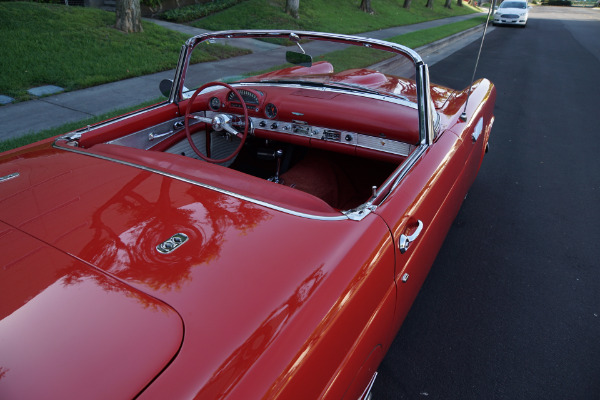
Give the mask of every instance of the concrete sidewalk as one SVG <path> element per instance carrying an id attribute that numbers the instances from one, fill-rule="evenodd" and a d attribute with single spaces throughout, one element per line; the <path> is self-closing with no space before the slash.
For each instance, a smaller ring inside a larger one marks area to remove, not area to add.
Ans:
<path id="1" fill-rule="evenodd" d="M 77 121 L 104 114 L 114 110 L 138 105 L 144 102 L 160 97 L 158 86 L 161 79 L 173 79 L 175 71 L 171 70 L 110 83 L 76 91 L 58 94 L 20 103 L 11 104 L 0 107 L 0 141 L 60 126 L 66 123 Z M 431 65 L 481 37 L 481 26 L 415 50 L 423 57 L 427 64 Z M 368 32 L 358 35 L 379 39 L 384 39 L 403 34 L 473 18 L 478 14 L 470 14 L 406 26 L 397 27 Z M 242 57 L 253 58 L 252 62 L 268 65 L 271 58 L 280 63 L 281 57 L 278 53 L 285 51 L 279 46 L 249 39 L 246 44 L 254 53 Z M 203 74 L 210 80 L 227 75 L 226 69 L 235 67 L 232 59 L 209 63 L 196 64 L 192 68 L 203 68 Z M 150 20 L 158 25 L 193 36 L 207 31 L 193 27 L 155 20 Z"/>

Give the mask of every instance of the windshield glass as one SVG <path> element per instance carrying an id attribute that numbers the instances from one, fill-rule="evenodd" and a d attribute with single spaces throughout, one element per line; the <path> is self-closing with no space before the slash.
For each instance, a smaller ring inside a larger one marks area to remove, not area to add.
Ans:
<path id="1" fill-rule="evenodd" d="M 507 8 L 526 9 L 527 7 L 526 2 L 516 1 L 504 1 L 500 6 L 500 8 Z"/>
<path id="2" fill-rule="evenodd" d="M 215 81 L 251 86 L 262 84 L 284 84 L 323 90 L 337 90 L 351 93 L 376 96 L 383 96 L 416 104 L 415 64 L 409 56 L 399 54 L 395 51 L 366 43 L 344 43 L 339 40 L 313 40 L 299 38 L 286 34 L 274 35 L 268 37 L 264 35 L 253 38 L 215 38 L 198 43 L 193 50 L 192 63 L 186 71 L 184 97 L 189 97 L 195 89 L 208 82 Z"/>

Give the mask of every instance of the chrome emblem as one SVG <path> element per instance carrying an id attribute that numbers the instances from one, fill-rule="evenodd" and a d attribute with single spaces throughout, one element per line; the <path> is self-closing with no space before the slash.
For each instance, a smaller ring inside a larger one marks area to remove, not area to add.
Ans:
<path id="1" fill-rule="evenodd" d="M 172 252 L 183 244 L 188 240 L 188 236 L 182 233 L 177 233 L 165 241 L 159 244 L 156 248 L 159 253 L 164 254 L 168 254 Z"/>
<path id="2" fill-rule="evenodd" d="M 20 176 L 21 175 L 17 172 L 1 177 L 0 178 L 0 183 L 16 178 Z"/>

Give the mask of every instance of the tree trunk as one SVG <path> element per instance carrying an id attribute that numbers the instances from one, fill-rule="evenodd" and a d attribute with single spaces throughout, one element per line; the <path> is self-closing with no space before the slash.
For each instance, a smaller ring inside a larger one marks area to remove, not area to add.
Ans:
<path id="1" fill-rule="evenodd" d="M 116 21 L 115 28 L 127 33 L 139 32 L 143 32 L 141 21 L 141 17 L 140 0 L 116 0 Z"/>
<path id="2" fill-rule="evenodd" d="M 433 0 L 427 0 L 426 7 L 426 8 L 433 9 Z"/>
<path id="3" fill-rule="evenodd" d="M 293 18 L 298 19 L 299 17 L 299 0 L 286 0 L 286 3 L 285 12 L 293 17 Z"/>
<path id="4" fill-rule="evenodd" d="M 371 0 L 361 0 L 360 8 L 361 10 L 370 14 L 373 14 L 374 12 L 371 6 Z"/>
<path id="5" fill-rule="evenodd" d="M 462 1 L 463 0 L 457 0 L 457 6 L 462 7 L 463 6 Z"/>
<path id="6" fill-rule="evenodd" d="M 403 8 L 408 9 L 410 9 L 411 4 L 412 0 L 404 0 Z"/>
<path id="7" fill-rule="evenodd" d="M 453 0 L 446 0 L 444 5 L 444 9 L 445 8 L 451 9 L 451 1 Z"/>

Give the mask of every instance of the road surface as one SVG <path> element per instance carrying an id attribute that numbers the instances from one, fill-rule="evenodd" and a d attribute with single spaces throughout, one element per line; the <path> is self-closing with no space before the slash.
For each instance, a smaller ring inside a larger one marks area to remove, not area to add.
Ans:
<path id="1" fill-rule="evenodd" d="M 416 301 L 380 368 L 373 395 L 375 400 L 388 399 L 600 399 L 600 9 L 592 9 L 544 6 L 532 8 L 527 28 L 498 27 L 486 37 L 476 77 L 487 77 L 497 85 L 496 121 L 492 130 L 489 153 Z M 468 86 L 479 43 L 474 43 L 431 67 L 431 81 L 459 89 Z"/>

